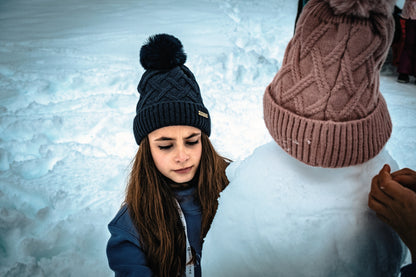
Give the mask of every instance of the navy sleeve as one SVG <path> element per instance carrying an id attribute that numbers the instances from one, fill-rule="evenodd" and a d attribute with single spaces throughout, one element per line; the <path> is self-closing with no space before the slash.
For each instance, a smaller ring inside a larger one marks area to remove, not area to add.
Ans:
<path id="1" fill-rule="evenodd" d="M 401 277 L 415 277 L 416 275 L 416 263 L 413 263 L 406 266 L 401 269 Z"/>
<path id="2" fill-rule="evenodd" d="M 149 277 L 153 276 L 151 269 L 147 265 L 146 257 L 140 245 L 139 239 L 129 232 L 129 231 L 114 225 L 110 225 L 108 226 L 111 236 L 107 245 L 107 256 L 110 268 L 114 271 L 116 277 L 133 277 L 137 276 L 144 277 Z"/>

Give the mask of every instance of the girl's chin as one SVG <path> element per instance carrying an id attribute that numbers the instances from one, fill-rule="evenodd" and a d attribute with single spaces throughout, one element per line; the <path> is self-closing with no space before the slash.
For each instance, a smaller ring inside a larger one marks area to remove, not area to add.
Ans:
<path id="1" fill-rule="evenodd" d="M 179 185 L 184 184 L 185 184 L 189 183 L 192 179 L 192 177 L 188 178 L 176 178 L 170 179 L 175 183 Z"/>
<path id="2" fill-rule="evenodd" d="M 172 187 L 176 188 L 176 187 L 180 188 L 181 187 L 183 188 L 188 187 L 190 186 L 190 182 L 191 182 L 195 174 L 188 174 L 188 176 L 171 176 L 171 178 L 169 178 L 173 183 L 172 182 Z"/>

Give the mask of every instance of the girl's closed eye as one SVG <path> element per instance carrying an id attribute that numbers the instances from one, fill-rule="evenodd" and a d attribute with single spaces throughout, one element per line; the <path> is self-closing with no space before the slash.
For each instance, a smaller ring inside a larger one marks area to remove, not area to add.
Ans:
<path id="1" fill-rule="evenodd" d="M 171 148 L 172 146 L 172 144 L 168 145 L 160 145 L 158 146 L 160 150 L 167 150 Z"/>
<path id="2" fill-rule="evenodd" d="M 199 143 L 199 139 L 198 139 L 194 141 L 187 141 L 186 144 L 190 146 L 191 146 L 195 145 Z"/>

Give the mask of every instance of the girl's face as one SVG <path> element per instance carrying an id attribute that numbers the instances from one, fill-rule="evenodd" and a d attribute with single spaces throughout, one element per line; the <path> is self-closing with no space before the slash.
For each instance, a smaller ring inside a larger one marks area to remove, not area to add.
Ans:
<path id="1" fill-rule="evenodd" d="M 158 170 L 166 177 L 177 183 L 185 183 L 190 181 L 194 176 L 198 168 L 201 158 L 202 149 L 201 138 L 201 131 L 197 128 L 189 126 L 184 126 L 169 126 L 158 129 L 148 134 L 151 153 L 155 164 Z"/>

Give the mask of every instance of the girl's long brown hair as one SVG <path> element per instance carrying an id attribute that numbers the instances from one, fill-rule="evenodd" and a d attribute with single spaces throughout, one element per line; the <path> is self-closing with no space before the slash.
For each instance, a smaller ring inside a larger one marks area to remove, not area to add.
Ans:
<path id="1" fill-rule="evenodd" d="M 139 234 L 141 244 L 146 255 L 147 261 L 155 276 L 182 276 L 185 271 L 186 263 L 186 239 L 182 224 L 178 213 L 173 193 L 156 167 L 152 159 L 148 137 L 142 140 L 134 161 L 127 188 L 125 202 L 128 207 L 130 216 Z M 200 202 L 202 212 L 201 233 L 201 244 L 209 229 L 217 209 L 219 193 L 228 185 L 228 180 L 225 174 L 225 170 L 230 161 L 222 157 L 217 153 L 206 135 L 201 133 L 202 153 L 199 168 L 199 175 L 195 198 Z"/>

